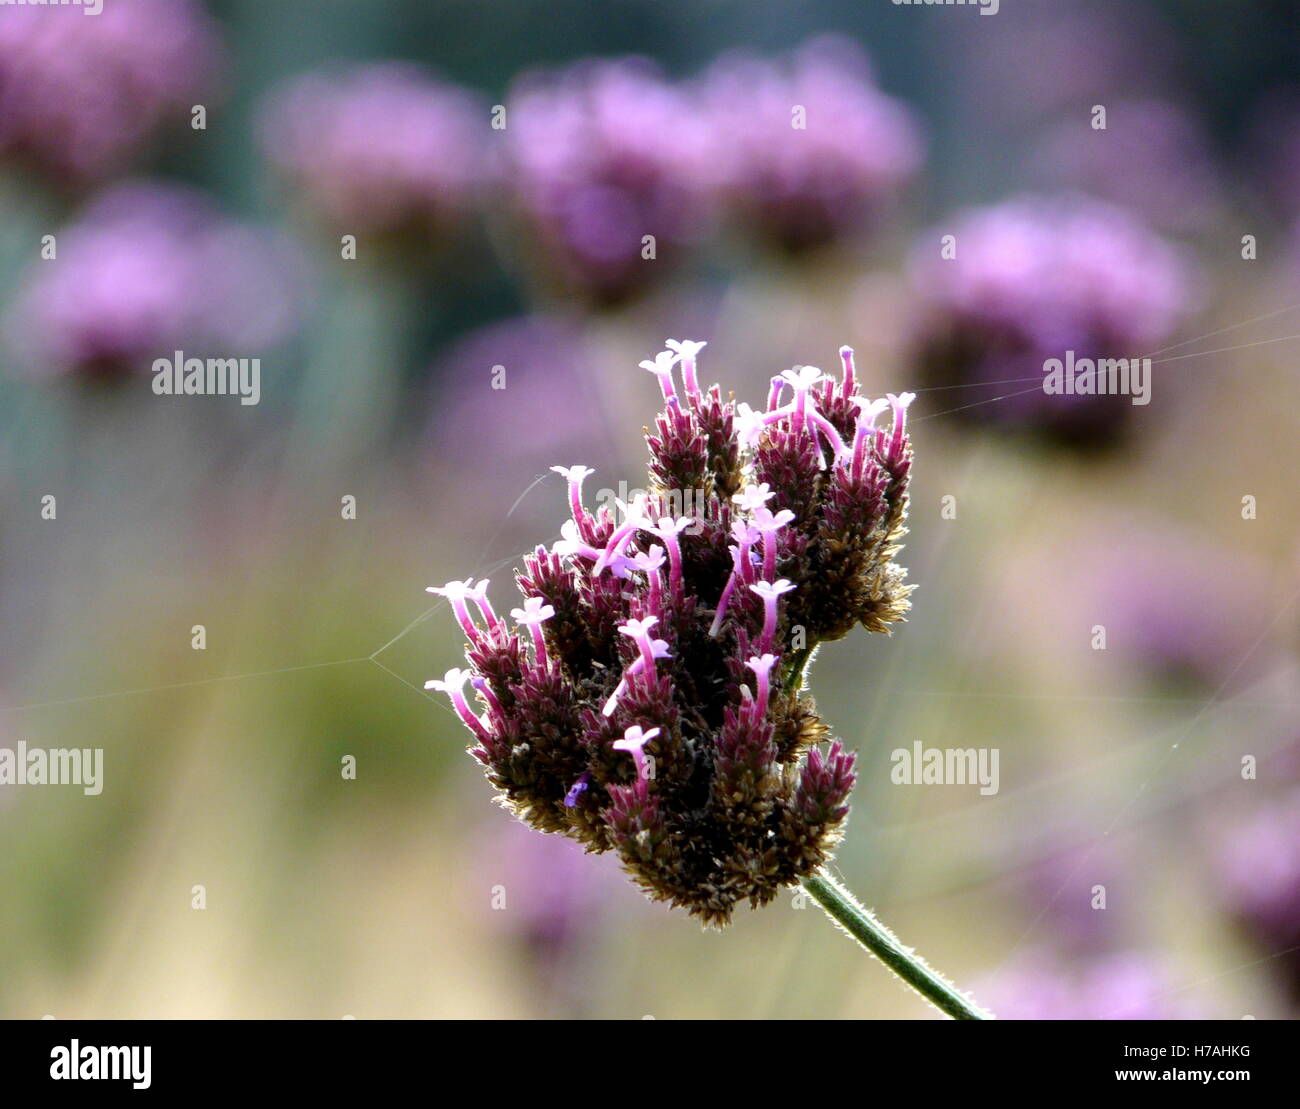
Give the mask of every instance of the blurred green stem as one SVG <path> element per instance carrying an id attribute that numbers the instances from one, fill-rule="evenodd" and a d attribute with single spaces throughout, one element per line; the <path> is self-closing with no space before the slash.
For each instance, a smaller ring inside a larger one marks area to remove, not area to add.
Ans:
<path id="1" fill-rule="evenodd" d="M 845 887 L 823 870 L 804 880 L 802 885 L 838 925 L 933 1005 L 952 1018 L 960 1020 L 994 1019 L 992 1014 L 982 1009 L 929 966 L 919 955 L 904 946 L 890 930 L 871 915 Z"/>

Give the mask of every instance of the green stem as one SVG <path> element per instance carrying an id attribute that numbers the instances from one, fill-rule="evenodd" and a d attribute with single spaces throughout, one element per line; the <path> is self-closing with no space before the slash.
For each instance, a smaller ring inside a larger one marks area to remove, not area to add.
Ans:
<path id="1" fill-rule="evenodd" d="M 993 1015 L 982 1009 L 929 966 L 919 955 L 902 945 L 895 935 L 864 908 L 844 886 L 823 870 L 803 880 L 804 888 L 839 926 L 920 994 L 944 1013 L 958 1020 L 993 1019 Z"/>
<path id="2" fill-rule="evenodd" d="M 789 687 L 799 691 L 805 687 L 806 670 L 819 644 L 814 643 L 797 651 L 792 655 L 786 682 Z"/>

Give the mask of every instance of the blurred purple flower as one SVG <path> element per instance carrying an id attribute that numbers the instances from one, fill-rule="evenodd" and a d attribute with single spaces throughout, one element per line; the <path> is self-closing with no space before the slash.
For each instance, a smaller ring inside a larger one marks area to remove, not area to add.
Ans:
<path id="1" fill-rule="evenodd" d="M 530 474 L 546 474 L 556 458 L 569 458 L 580 441 L 584 452 L 598 451 L 597 461 L 610 461 L 615 454 L 608 436 L 604 445 L 592 442 L 591 429 L 605 427 L 608 418 L 600 402 L 595 359 L 579 328 L 540 316 L 523 316 L 487 325 L 462 338 L 438 362 L 434 369 L 436 422 L 431 432 L 431 449 L 440 465 L 471 457 L 481 449 L 483 427 L 495 427 L 494 457 L 499 464 L 481 476 L 489 480 L 508 472 L 525 481 Z M 477 502 L 485 491 L 472 472 L 456 466 L 456 486 Z M 504 366 L 506 388 L 492 388 L 493 367 Z"/>
<path id="2" fill-rule="evenodd" d="M 1106 625 L 1109 649 L 1122 652 L 1129 664 L 1138 664 L 1152 677 L 1196 682 L 1215 690 L 1233 677 L 1247 680 L 1267 661 L 1267 652 L 1251 650 L 1270 617 L 1270 583 L 1263 568 L 1248 558 L 1174 529 L 1162 529 L 1134 520 L 1120 520 L 1095 545 L 1076 547 L 1071 572 L 1075 594 L 1086 609 L 1087 619 Z"/>
<path id="3" fill-rule="evenodd" d="M 164 122 L 185 117 L 191 106 L 213 95 L 225 60 L 214 23 L 194 0 L 109 0 L 98 15 L 88 17 L 80 6 L 7 7 L 0 22 L 0 158 L 28 161 L 47 173 L 82 183 L 121 169 Z"/>
<path id="4" fill-rule="evenodd" d="M 812 40 L 780 62 L 741 53 L 726 54 L 711 66 L 700 83 L 700 95 L 712 129 L 711 152 L 721 192 L 733 217 L 757 238 L 791 251 L 818 247 L 865 230 L 919 167 L 923 151 L 917 124 L 902 104 L 877 89 L 867 57 L 849 40 L 827 37 Z"/>
<path id="5" fill-rule="evenodd" d="M 599 303 L 617 302 L 650 283 L 679 260 L 680 251 L 702 234 L 709 179 L 710 134 L 684 90 L 666 80 L 652 62 L 638 58 L 586 60 L 564 70 L 525 75 L 512 91 L 506 130 L 514 203 L 550 280 L 562 287 L 577 290 Z M 643 236 L 655 237 L 655 258 L 643 258 Z"/>
<path id="6" fill-rule="evenodd" d="M 140 181 L 122 184 L 101 195 L 76 222 L 57 233 L 57 258 L 37 263 L 5 322 L 7 336 L 35 376 L 71 373 L 110 378 L 149 369 L 153 359 L 182 349 L 188 355 L 253 353 L 285 336 L 295 320 L 291 255 L 263 232 L 224 217 L 203 194 L 180 186 Z"/>
<path id="7" fill-rule="evenodd" d="M 569 952 L 595 929 L 611 898 L 623 897 L 623 877 L 609 860 L 594 860 L 575 842 L 561 835 L 538 835 L 512 819 L 491 839 L 475 872 L 493 886 L 503 886 L 504 908 L 491 913 L 494 921 L 544 959 L 555 958 Z"/>
<path id="8" fill-rule="evenodd" d="M 1292 995 L 1300 999 L 1300 954 L 1292 949 L 1300 945 L 1300 788 L 1278 798 L 1260 803 L 1245 819 L 1218 835 L 1214 861 L 1222 894 L 1231 911 L 1258 939 L 1269 954 L 1285 953 Z"/>
<path id="9" fill-rule="evenodd" d="M 1192 1018 L 1192 1008 L 1172 994 L 1169 976 L 1157 960 L 1139 951 L 1107 955 L 1090 961 L 1065 963 L 1043 953 L 1033 954 L 1008 971 L 985 983 L 979 993 L 1002 1020 L 1163 1020 Z"/>
<path id="10" fill-rule="evenodd" d="M 1204 226 L 1223 199 L 1208 139 L 1194 116 L 1173 101 L 1150 98 L 1108 103 L 1107 129 L 1095 132 L 1086 116 L 1059 125 L 1037 148 L 1034 170 L 1047 187 L 1072 187 L 1132 209 L 1154 224 L 1184 231 Z"/>
<path id="11" fill-rule="evenodd" d="M 1167 339 L 1181 317 L 1195 306 L 1199 291 L 1193 270 L 1180 251 L 1131 214 L 1109 204 L 1080 197 L 1023 197 L 965 213 L 928 233 L 914 249 L 909 266 L 910 283 L 922 306 L 914 340 L 914 354 L 922 379 L 935 387 L 963 384 L 996 386 L 997 402 L 971 408 L 972 415 L 993 420 L 1034 423 L 1069 437 L 1110 439 L 1120 430 L 1123 413 L 1132 407 L 1128 397 L 1044 393 L 1044 360 L 1064 358 L 1068 350 L 1080 358 L 1145 356 Z M 972 404 L 990 397 L 988 391 L 956 393 L 959 404 Z M 941 256 L 942 237 L 954 236 L 956 257 Z"/>
<path id="12" fill-rule="evenodd" d="M 268 156 L 285 178 L 326 221 L 349 233 L 419 231 L 442 235 L 465 219 L 489 175 L 487 148 L 490 117 L 471 92 L 437 79 L 415 65 L 387 62 L 360 66 L 336 74 L 312 74 L 295 79 L 272 98 L 262 116 L 262 142 Z"/>
<path id="13" fill-rule="evenodd" d="M 1054 940 L 1062 949 L 1078 953 L 1088 952 L 1095 954 L 1112 947 L 1115 939 L 1123 933 L 1124 920 L 1119 909 L 1111 903 L 1119 884 L 1127 878 L 1116 854 L 1099 844 L 1084 844 L 1054 850 L 1034 860 L 1022 876 L 1021 898 L 1029 915 L 1043 920 L 1043 926 L 1051 931 Z M 1107 903 L 1105 908 L 1094 908 L 1094 888 L 1097 884 L 1106 887 Z"/>

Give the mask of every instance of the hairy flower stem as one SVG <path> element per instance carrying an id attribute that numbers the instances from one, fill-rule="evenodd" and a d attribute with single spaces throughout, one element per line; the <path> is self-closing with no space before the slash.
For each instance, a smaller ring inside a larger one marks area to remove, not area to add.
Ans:
<path id="1" fill-rule="evenodd" d="M 791 661 L 788 680 L 792 688 L 799 690 L 805 689 L 806 683 L 806 674 L 807 668 L 813 657 L 818 645 L 814 644 L 805 647 L 794 653 Z"/>
<path id="2" fill-rule="evenodd" d="M 902 945 L 895 935 L 858 902 L 848 890 L 822 869 L 804 880 L 802 885 L 837 924 L 933 1005 L 952 1018 L 962 1020 L 994 1019 L 992 1014 L 982 1009 L 931 968 L 920 956 Z"/>

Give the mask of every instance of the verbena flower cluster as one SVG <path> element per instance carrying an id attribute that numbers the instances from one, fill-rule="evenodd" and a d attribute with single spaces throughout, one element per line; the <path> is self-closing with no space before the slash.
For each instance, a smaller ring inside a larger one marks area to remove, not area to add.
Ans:
<path id="1" fill-rule="evenodd" d="M 905 106 L 879 89 L 867 58 L 854 42 L 823 35 L 778 60 L 738 52 L 728 53 L 712 64 L 700 82 L 698 92 L 710 130 L 709 151 L 718 176 L 723 209 L 733 224 L 794 255 L 871 232 L 920 167 L 923 153 L 920 127 Z M 804 127 L 796 127 L 792 114 L 802 109 Z"/>
<path id="2" fill-rule="evenodd" d="M 903 104 L 879 90 L 866 56 L 852 41 L 823 36 L 778 59 L 738 52 L 725 55 L 694 80 L 673 81 L 643 58 L 588 60 L 558 71 L 527 74 L 511 92 L 506 138 L 512 199 L 538 258 L 563 285 L 601 303 L 618 302 L 665 274 L 722 225 L 737 235 L 795 255 L 870 232 L 921 165 L 921 129 Z M 653 266 L 644 254 L 646 234 L 656 238 Z"/>
<path id="3" fill-rule="evenodd" d="M 58 265 L 36 261 L 4 319 L 2 329 L 32 375 L 108 380 L 148 371 L 152 360 L 182 350 L 191 355 L 256 351 L 284 338 L 296 324 L 299 308 L 295 293 L 299 261 L 289 246 L 256 226 L 229 218 L 204 194 L 188 187 L 137 179 L 106 189 L 58 234 Z"/>
<path id="4" fill-rule="evenodd" d="M 349 232 L 445 236 L 465 220 L 489 178 L 487 112 L 471 92 L 438 79 L 411 63 L 379 62 L 328 73 L 313 73 L 294 79 L 273 98 L 262 117 L 262 142 L 273 164 L 294 189 L 300 191 L 321 218 Z"/>
<path id="5" fill-rule="evenodd" d="M 683 90 L 665 78 L 654 63 L 638 58 L 589 59 L 558 71 L 529 73 L 516 82 L 509 99 L 510 123 L 505 133 L 510 205 L 539 276 L 559 288 L 605 304 L 621 301 L 648 280 L 653 270 L 669 266 L 702 233 L 707 200 L 710 134 L 701 116 Z M 656 237 L 655 267 L 643 255 L 643 235 Z"/>
<path id="6" fill-rule="evenodd" d="M 226 61 L 216 24 L 196 0 L 111 0 L 90 19 L 82 6 L 42 5 L 7 6 L 0 21 L 0 162 L 14 160 L 38 169 L 61 183 L 85 185 L 121 170 L 163 125 L 183 121 L 194 104 L 209 104 L 220 85 Z"/>
<path id="7" fill-rule="evenodd" d="M 693 79 L 674 79 L 644 57 L 587 58 L 562 67 L 526 71 L 513 80 L 503 105 L 490 107 L 471 92 L 411 64 L 375 63 L 295 78 L 270 98 L 262 114 L 262 147 L 282 178 L 318 217 L 343 231 L 400 235 L 404 241 L 444 243 L 483 217 L 493 241 L 515 253 L 514 260 L 539 288 L 595 306 L 618 305 L 643 293 L 688 262 L 725 227 L 730 234 L 796 254 L 870 233 L 921 165 L 920 127 L 902 104 L 879 89 L 864 53 L 848 40 L 820 37 L 777 59 L 733 52 Z"/>
<path id="8" fill-rule="evenodd" d="M 446 692 L 476 741 L 471 749 L 510 810 L 539 831 L 567 834 L 594 852 L 617 851 L 628 873 L 649 896 L 686 908 L 709 924 L 724 925 L 739 901 L 758 907 L 823 864 L 843 831 L 856 758 L 830 737 L 802 683 L 804 666 L 818 643 L 842 638 L 857 625 L 885 633 L 909 608 L 905 571 L 894 562 L 904 530 L 911 449 L 905 425 L 910 393 L 871 402 L 857 392 L 852 350 L 843 347 L 838 381 L 807 365 L 774 376 L 765 408 L 758 411 L 697 383 L 696 360 L 703 343 L 669 340 L 669 349 L 642 366 L 658 376 L 666 405 L 648 435 L 649 491 L 592 512 L 582 503 L 587 467 L 555 467 L 568 481 L 570 516 L 553 546 L 537 548 L 516 578 L 523 597 L 510 625 L 495 613 L 485 581 L 456 581 L 430 591 L 446 597 L 468 639 L 468 666 L 426 686 Z"/>
<path id="9" fill-rule="evenodd" d="M 919 241 L 909 265 L 909 281 L 926 308 L 915 323 L 913 361 L 923 382 L 936 387 L 989 385 L 974 400 L 984 400 L 995 388 L 1000 397 L 998 404 L 964 404 L 962 414 L 973 419 L 1036 427 L 1063 441 L 1100 444 L 1123 434 L 1133 408 L 1126 398 L 1084 394 L 1046 394 L 1042 388 L 1044 361 L 1074 351 L 1080 357 L 1139 358 L 1160 347 L 1195 304 L 1199 294 L 1197 273 L 1183 253 L 1136 215 L 1113 205 L 1079 196 L 1020 196 L 990 207 L 970 211 L 945 228 L 933 230 Z M 943 257 L 937 246 L 945 233 L 954 237 L 955 257 Z"/>

